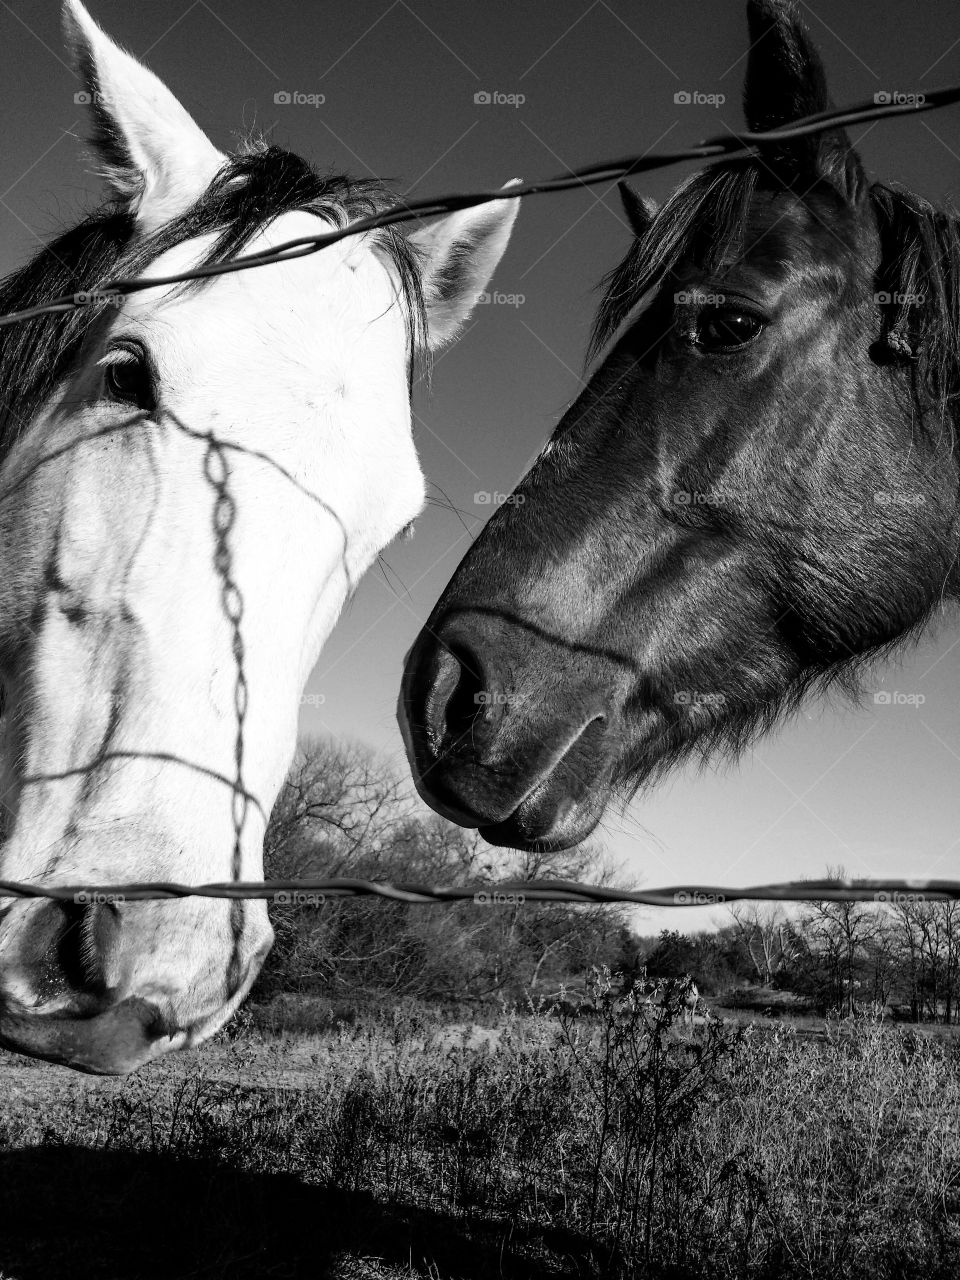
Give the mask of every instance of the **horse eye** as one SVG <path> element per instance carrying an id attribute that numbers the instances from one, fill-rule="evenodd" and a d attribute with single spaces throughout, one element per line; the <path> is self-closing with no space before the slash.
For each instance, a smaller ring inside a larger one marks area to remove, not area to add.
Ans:
<path id="1" fill-rule="evenodd" d="M 104 384 L 107 396 L 114 401 L 143 410 L 150 411 L 154 409 L 156 402 L 151 374 L 145 355 L 123 348 L 105 365 Z"/>
<path id="2" fill-rule="evenodd" d="M 697 322 L 696 335 L 697 344 L 707 350 L 719 352 L 735 350 L 744 346 L 757 337 L 764 328 L 764 322 L 752 313 L 733 308 L 718 308 L 702 312 Z"/>

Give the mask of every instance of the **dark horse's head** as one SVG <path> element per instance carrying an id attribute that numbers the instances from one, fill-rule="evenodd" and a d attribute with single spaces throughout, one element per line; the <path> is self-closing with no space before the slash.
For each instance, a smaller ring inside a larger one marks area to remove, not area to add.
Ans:
<path id="1" fill-rule="evenodd" d="M 614 789 L 631 789 L 690 753 L 735 749 L 796 704 L 810 686 L 854 676 L 862 660 L 914 631 L 944 594 L 956 593 L 958 509 L 955 405 L 960 389 L 960 240 L 956 221 L 911 194 L 869 182 L 846 135 L 838 131 L 780 144 L 758 159 L 711 168 L 686 181 L 659 211 L 625 191 L 636 239 L 610 278 L 595 330 L 596 369 L 511 501 L 495 513 L 450 582 L 407 660 L 400 715 L 419 789 L 434 807 L 501 844 L 554 849 L 580 840 L 593 829 Z M 756 0 L 748 5 L 751 44 L 745 90 L 746 119 L 754 131 L 773 128 L 829 107 L 823 67 L 789 4 Z"/>

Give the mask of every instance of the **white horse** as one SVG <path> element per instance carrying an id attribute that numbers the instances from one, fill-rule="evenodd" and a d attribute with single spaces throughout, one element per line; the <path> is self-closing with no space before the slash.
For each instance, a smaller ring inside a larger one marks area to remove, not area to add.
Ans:
<path id="1" fill-rule="evenodd" d="M 393 230 L 364 235 L 293 262 L 215 278 L 201 285 L 156 288 L 69 315 L 47 316 L 4 331 L 0 352 L 0 661 L 6 702 L 0 787 L 7 808 L 0 877 L 63 884 L 173 879 L 184 882 L 261 877 L 264 826 L 294 750 L 301 691 L 345 600 L 374 557 L 421 509 L 425 488 L 411 436 L 409 377 L 418 346 L 435 348 L 456 336 L 506 247 L 519 202 L 505 200 L 433 221 L 407 238 Z M 295 155 L 262 146 L 229 158 L 217 150 L 165 86 L 103 34 L 77 0 L 66 0 L 67 35 L 89 104 L 94 147 L 111 189 L 108 203 L 0 285 L 0 312 L 23 309 L 65 291 L 90 291 L 116 275 L 161 276 L 351 221 L 390 201 L 378 184 L 321 178 Z M 0 1041 L 8 1047 L 98 1072 L 124 1072 L 166 1051 L 198 1042 L 224 1024 L 245 994 L 273 940 L 264 902 L 51 902 L 5 900 L 0 932 Z"/>

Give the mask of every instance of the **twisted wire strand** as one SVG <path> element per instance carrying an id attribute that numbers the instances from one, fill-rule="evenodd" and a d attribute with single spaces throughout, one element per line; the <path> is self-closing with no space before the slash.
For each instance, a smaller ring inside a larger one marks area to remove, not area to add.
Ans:
<path id="1" fill-rule="evenodd" d="M 757 132 L 724 133 L 682 150 L 646 153 L 587 165 L 552 178 L 493 190 L 454 194 L 408 201 L 330 231 L 291 240 L 269 249 L 162 277 L 121 278 L 107 282 L 93 290 L 60 295 L 45 304 L 0 316 L 0 327 L 84 306 L 116 301 L 125 296 L 149 289 L 249 269 L 310 254 L 344 239 L 390 225 L 445 214 L 499 200 L 554 193 L 613 181 L 691 160 L 727 161 L 757 155 L 762 149 L 833 128 L 941 109 L 960 102 L 960 84 L 901 96 L 890 102 L 878 103 L 875 99 L 802 117 L 787 127 Z"/>
<path id="2" fill-rule="evenodd" d="M 473 886 L 436 886 L 413 883 L 396 884 L 351 877 L 244 882 L 238 881 L 188 885 L 172 882 L 148 882 L 99 886 L 83 885 L 49 885 L 0 880 L 0 898 L 58 900 L 90 905 L 132 901 L 171 900 L 193 897 L 228 899 L 259 899 L 293 907 L 320 906 L 332 900 L 372 896 L 412 905 L 437 905 L 460 901 L 492 906 L 513 906 L 536 902 L 595 904 L 630 904 L 663 907 L 689 907 L 719 905 L 746 900 L 792 902 L 820 901 L 889 903 L 960 900 L 960 881 L 944 879 L 834 879 L 804 880 L 744 887 L 685 885 L 639 890 L 594 885 L 565 880 L 513 880 Z"/>

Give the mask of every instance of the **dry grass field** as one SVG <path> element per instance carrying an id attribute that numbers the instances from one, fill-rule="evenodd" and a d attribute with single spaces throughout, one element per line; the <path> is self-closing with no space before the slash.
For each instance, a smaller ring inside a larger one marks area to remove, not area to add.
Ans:
<path id="1" fill-rule="evenodd" d="M 953 1039 L 866 1023 L 818 1025 L 710 1020 L 685 1029 L 671 1011 L 616 1013 L 611 1005 L 599 1019 L 503 1014 L 480 1025 L 415 1008 L 330 1022 L 314 1033 L 283 1031 L 275 1011 L 255 1019 L 238 1037 L 170 1058 L 127 1080 L 99 1080 L 3 1054 L 0 1058 L 0 1274 L 6 1280 L 208 1277 L 470 1278 L 477 1277 L 808 1277 L 945 1280 L 960 1273 L 960 1054 Z"/>

